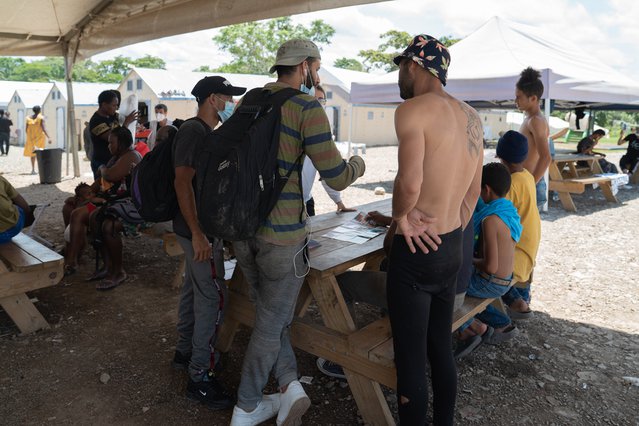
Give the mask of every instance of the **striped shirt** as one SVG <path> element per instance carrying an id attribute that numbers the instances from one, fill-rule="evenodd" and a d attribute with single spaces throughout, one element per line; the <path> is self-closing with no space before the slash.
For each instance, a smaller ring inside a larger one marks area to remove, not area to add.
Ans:
<path id="1" fill-rule="evenodd" d="M 291 168 L 295 170 L 284 187 L 279 199 L 265 222 L 258 231 L 257 236 L 267 242 L 279 245 L 293 245 L 303 240 L 306 235 L 306 226 L 304 218 L 300 220 L 304 207 L 300 185 L 300 175 L 305 155 L 309 156 L 322 178 L 334 189 L 343 190 L 356 180 L 360 174 L 357 165 L 345 162 L 332 139 L 329 121 L 322 107 L 315 98 L 305 94 L 300 94 L 292 97 L 283 104 L 281 112 L 280 140 L 278 156 L 279 173 L 284 176 Z M 283 83 L 268 83 L 264 88 L 276 92 L 288 86 Z M 304 182 L 303 186 L 312 185 L 313 182 Z M 297 158 L 301 156 L 300 162 L 296 163 Z"/>

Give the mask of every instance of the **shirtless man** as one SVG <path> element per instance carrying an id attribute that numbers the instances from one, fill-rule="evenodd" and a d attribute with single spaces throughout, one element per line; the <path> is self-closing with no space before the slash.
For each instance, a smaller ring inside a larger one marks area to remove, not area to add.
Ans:
<path id="1" fill-rule="evenodd" d="M 516 84 L 515 101 L 518 109 L 525 113 L 525 117 L 519 131 L 527 138 L 529 146 L 527 159 L 523 162 L 523 167 L 529 171 L 535 179 L 537 192 L 537 205 L 540 212 L 547 201 L 547 186 L 544 176 L 551 162 L 551 158 L 548 141 L 549 133 L 549 126 L 540 109 L 540 100 L 544 90 L 540 72 L 529 67 L 521 72 L 520 78 Z"/>
<path id="2" fill-rule="evenodd" d="M 453 308 L 457 276 L 462 260 L 462 229 L 469 221 L 480 193 L 483 147 L 481 122 L 476 112 L 444 91 L 450 57 L 447 49 L 437 40 L 427 35 L 418 35 L 394 61 L 399 67 L 400 96 L 406 100 L 396 111 L 395 123 L 399 146 L 398 155 L 399 165 L 393 192 L 393 219 L 397 229 L 391 249 L 387 285 L 389 314 L 394 340 L 399 416 L 401 425 L 427 424 L 428 387 L 426 366 L 429 361 L 434 395 L 433 424 L 448 425 L 453 423 L 456 389 L 456 370 L 450 346 Z M 433 246 L 426 232 L 429 227 L 440 235 L 434 238 L 439 247 Z M 424 216 L 438 219 L 434 222 L 424 220 Z"/>

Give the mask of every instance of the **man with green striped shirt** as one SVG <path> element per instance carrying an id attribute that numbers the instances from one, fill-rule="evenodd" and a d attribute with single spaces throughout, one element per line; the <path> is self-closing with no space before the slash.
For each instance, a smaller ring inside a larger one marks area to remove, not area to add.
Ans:
<path id="1" fill-rule="evenodd" d="M 253 239 L 233 243 L 237 260 L 251 288 L 251 297 L 256 306 L 255 324 L 244 359 L 237 403 L 234 409 L 231 425 L 255 425 L 277 415 L 277 425 L 297 424 L 310 405 L 310 401 L 298 380 L 297 366 L 290 340 L 289 331 L 299 291 L 308 268 L 303 256 L 307 234 L 301 185 L 311 185 L 313 182 L 299 182 L 303 161 L 295 162 L 303 154 L 309 157 L 321 176 L 329 186 L 337 190 L 344 190 L 365 172 L 365 164 L 359 156 L 352 156 L 348 162 L 343 160 L 332 139 L 329 121 L 323 109 L 312 93 L 319 80 L 318 72 L 321 60 L 319 49 L 312 41 L 295 39 L 285 43 L 278 49 L 275 63 L 270 72 L 277 72 L 277 81 L 266 85 L 264 89 L 274 93 L 288 87 L 299 88 L 301 92 L 287 100 L 282 106 L 278 160 L 280 174 L 285 175 L 291 168 L 295 169 L 283 190 L 274 208 Z M 261 394 L 272 370 L 281 392 L 270 396 Z"/>

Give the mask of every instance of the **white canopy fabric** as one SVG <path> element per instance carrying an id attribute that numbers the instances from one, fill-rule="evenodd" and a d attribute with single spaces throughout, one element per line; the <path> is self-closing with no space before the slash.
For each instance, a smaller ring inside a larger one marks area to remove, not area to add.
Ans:
<path id="1" fill-rule="evenodd" d="M 606 55 L 597 55 L 567 41 L 543 29 L 510 21 L 499 17 L 493 17 L 474 32 L 450 48 L 451 60 L 446 91 L 463 101 L 488 101 L 497 104 L 514 99 L 515 84 L 521 71 L 529 66 L 541 71 L 545 89 L 543 98 L 574 102 L 639 105 L 639 83 L 617 71 L 600 59 Z M 353 83 L 351 93 L 352 103 L 396 103 L 401 101 L 397 84 L 398 72 L 396 71 L 373 81 Z"/>
<path id="2" fill-rule="evenodd" d="M 70 43 L 73 50 L 78 42 L 78 58 L 85 58 L 98 53 L 127 45 L 168 36 L 251 21 L 353 5 L 376 2 L 380 0 L 160 0 L 2 0 L 3 19 L 0 23 L 0 55 L 41 56 L 63 56 L 63 42 Z"/>
<path id="3" fill-rule="evenodd" d="M 65 77 L 68 93 L 68 130 L 72 141 L 75 137 L 74 101 L 71 80 L 73 64 L 79 59 L 86 58 L 98 53 L 139 42 L 238 23 L 354 5 L 378 2 L 385 0 L 161 0 L 3 0 L 2 5 L 3 18 L 0 22 L 0 56 L 65 56 Z M 74 175 L 79 177 L 79 163 L 76 143 L 72 143 Z"/>

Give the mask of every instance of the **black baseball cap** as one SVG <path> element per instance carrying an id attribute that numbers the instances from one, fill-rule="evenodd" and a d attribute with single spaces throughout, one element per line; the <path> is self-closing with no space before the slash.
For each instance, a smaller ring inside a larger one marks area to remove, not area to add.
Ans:
<path id="1" fill-rule="evenodd" d="M 234 87 L 226 78 L 219 76 L 207 76 L 196 83 L 191 93 L 196 99 L 199 102 L 214 93 L 217 94 L 221 94 L 231 96 L 238 96 L 244 94 L 247 89 L 243 87 Z"/>

